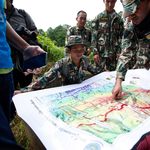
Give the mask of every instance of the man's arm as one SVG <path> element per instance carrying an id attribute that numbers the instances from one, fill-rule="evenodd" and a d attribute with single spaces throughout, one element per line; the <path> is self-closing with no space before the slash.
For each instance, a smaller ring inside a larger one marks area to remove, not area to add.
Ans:
<path id="1" fill-rule="evenodd" d="M 38 46 L 31 46 L 18 35 L 9 24 L 10 23 L 6 22 L 6 36 L 9 44 L 10 44 L 19 50 L 23 53 L 24 59 L 28 59 L 29 58 L 40 54 L 46 52 L 44 51 Z M 30 73 L 38 73 L 42 70 L 39 68 L 38 68 L 34 70 L 33 71 L 29 69 L 30 70 L 26 70 L 29 72 L 24 75 L 28 75 Z"/>
<path id="2" fill-rule="evenodd" d="M 116 82 L 114 87 L 112 91 L 112 98 L 111 102 L 112 101 L 115 99 L 120 97 L 122 92 L 122 84 L 121 86 L 123 79 L 124 81 L 125 77 L 127 71 L 128 65 L 131 59 L 135 54 L 136 56 L 135 46 L 136 48 L 136 36 L 135 38 L 134 34 L 132 30 L 126 30 L 124 33 L 122 47 L 122 52 L 119 58 L 117 66 L 117 71 Z"/>
<path id="3" fill-rule="evenodd" d="M 33 82 L 28 86 L 24 88 L 21 88 L 20 93 L 22 93 L 32 91 L 43 89 L 48 85 L 53 82 L 53 81 L 59 77 L 62 72 L 63 63 L 63 59 L 59 60 L 58 60 L 52 68 L 42 76 L 38 78 L 35 82 Z"/>

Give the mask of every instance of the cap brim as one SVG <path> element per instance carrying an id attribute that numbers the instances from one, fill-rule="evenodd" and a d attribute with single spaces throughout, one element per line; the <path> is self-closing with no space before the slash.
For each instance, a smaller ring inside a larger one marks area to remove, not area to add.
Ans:
<path id="1" fill-rule="evenodd" d="M 139 1 L 137 1 L 132 4 L 126 7 L 124 7 L 123 12 L 123 17 L 127 17 L 135 13 L 139 4 Z"/>

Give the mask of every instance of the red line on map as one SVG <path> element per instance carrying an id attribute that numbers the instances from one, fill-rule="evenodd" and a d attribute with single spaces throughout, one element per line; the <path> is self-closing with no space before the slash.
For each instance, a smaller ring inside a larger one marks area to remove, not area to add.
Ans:
<path id="1" fill-rule="evenodd" d="M 97 123 L 93 123 L 91 124 L 79 124 L 77 127 L 77 128 L 83 125 L 90 126 L 91 125 L 95 125 Z"/>

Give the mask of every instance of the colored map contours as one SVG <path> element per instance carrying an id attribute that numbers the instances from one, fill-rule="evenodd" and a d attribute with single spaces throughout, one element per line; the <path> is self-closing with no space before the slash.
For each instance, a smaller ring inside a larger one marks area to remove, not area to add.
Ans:
<path id="1" fill-rule="evenodd" d="M 88 132 L 98 137 L 111 144 L 112 144 L 118 135 L 122 134 L 127 133 L 133 130 L 141 124 L 149 117 L 150 113 L 150 90 L 145 90 L 141 88 L 133 86 L 123 86 L 123 95 L 120 99 L 115 101 L 112 104 L 110 100 L 111 98 L 111 92 L 114 84 L 107 81 L 100 80 L 85 86 L 72 90 L 64 92 L 41 97 L 37 98 L 38 103 L 51 114 L 56 117 L 60 119 L 68 125 Z"/>

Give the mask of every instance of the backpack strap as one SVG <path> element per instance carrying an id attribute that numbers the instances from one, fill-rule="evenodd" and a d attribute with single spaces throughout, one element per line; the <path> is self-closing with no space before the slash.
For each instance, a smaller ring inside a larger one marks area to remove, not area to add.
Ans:
<path id="1" fill-rule="evenodd" d="M 66 77 L 68 73 L 69 69 L 68 68 L 68 62 L 67 64 L 68 60 L 67 58 L 69 57 L 65 57 L 64 59 L 63 57 L 63 62 L 62 73 L 64 76 L 62 77 Z"/>
<path id="2" fill-rule="evenodd" d="M 72 35 L 75 35 L 76 30 L 76 26 L 74 26 L 72 32 L 73 30 Z"/>
<path id="3" fill-rule="evenodd" d="M 25 10 L 21 9 L 18 10 L 19 14 L 20 14 L 24 17 L 27 28 L 29 28 L 28 23 L 26 17 L 26 15 Z"/>
<path id="4" fill-rule="evenodd" d="M 87 70 L 89 63 L 89 58 L 87 56 L 83 55 L 82 57 L 85 62 L 86 66 L 86 70 Z"/>

